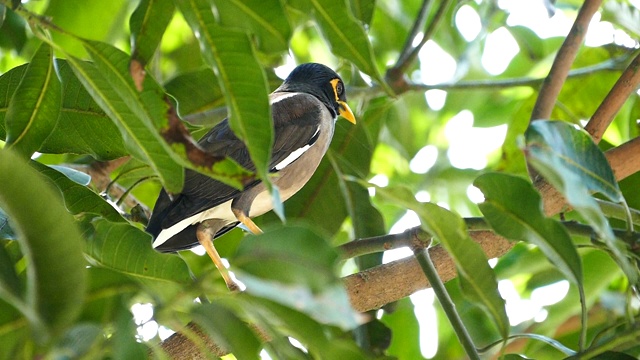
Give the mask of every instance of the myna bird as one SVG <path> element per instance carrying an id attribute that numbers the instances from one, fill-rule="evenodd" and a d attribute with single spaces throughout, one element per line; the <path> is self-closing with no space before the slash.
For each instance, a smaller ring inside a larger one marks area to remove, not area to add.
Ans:
<path id="1" fill-rule="evenodd" d="M 324 65 L 313 63 L 297 66 L 284 82 L 270 96 L 274 134 L 274 139 L 269 169 L 274 176 L 272 182 L 279 189 L 281 200 L 286 201 L 303 187 L 314 173 L 330 144 L 338 114 L 355 124 L 355 117 L 346 102 L 345 87 L 339 75 Z M 229 289 L 238 289 L 237 284 L 232 280 L 213 245 L 213 240 L 229 231 L 241 223 L 255 235 L 263 232 L 251 219 L 273 209 L 273 202 L 265 184 L 258 180 L 239 190 L 197 172 L 187 169 L 183 191 L 171 198 L 164 189 L 160 193 L 146 230 L 154 236 L 153 246 L 157 251 L 172 252 L 192 248 L 199 244 L 203 246 L 221 273 Z M 256 171 L 244 142 L 236 137 L 226 119 L 209 131 L 199 142 L 205 151 L 215 156 L 228 156 L 248 170 Z"/>

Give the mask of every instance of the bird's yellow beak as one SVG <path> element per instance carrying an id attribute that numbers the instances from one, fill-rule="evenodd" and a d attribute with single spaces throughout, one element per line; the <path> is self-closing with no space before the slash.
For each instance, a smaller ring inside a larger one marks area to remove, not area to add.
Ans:
<path id="1" fill-rule="evenodd" d="M 347 103 L 343 101 L 338 101 L 339 107 L 339 114 L 347 120 L 353 124 L 356 124 L 356 120 L 354 115 Z"/>

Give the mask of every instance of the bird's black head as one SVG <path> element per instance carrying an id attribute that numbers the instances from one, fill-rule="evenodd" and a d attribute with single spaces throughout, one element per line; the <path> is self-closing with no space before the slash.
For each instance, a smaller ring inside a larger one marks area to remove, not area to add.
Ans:
<path id="1" fill-rule="evenodd" d="M 313 95 L 323 102 L 336 117 L 338 113 L 354 124 L 355 118 L 346 102 L 346 95 L 344 83 L 338 74 L 330 68 L 324 65 L 316 63 L 306 63 L 298 66 L 292 71 L 281 86 L 275 91 L 282 92 L 305 92 Z"/>

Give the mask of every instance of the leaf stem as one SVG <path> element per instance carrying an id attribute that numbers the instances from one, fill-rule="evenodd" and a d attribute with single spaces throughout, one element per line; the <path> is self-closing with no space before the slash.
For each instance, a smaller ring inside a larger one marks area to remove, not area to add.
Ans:
<path id="1" fill-rule="evenodd" d="M 427 249 L 422 248 L 414 250 L 414 254 L 424 273 L 428 279 L 443 309 L 468 357 L 473 360 L 480 359 L 478 352 L 475 347 L 472 340 L 456 310 L 455 305 L 449 296 L 429 256 Z"/>
<path id="2" fill-rule="evenodd" d="M 552 338 L 543 335 L 528 333 L 518 334 L 510 335 L 506 340 L 509 340 L 525 338 L 536 340 L 543 342 L 553 347 L 568 356 L 575 355 L 577 352 L 567 347 L 560 342 Z M 484 353 L 488 351 L 496 345 L 502 344 L 506 341 L 501 339 L 500 339 L 480 349 L 478 349 L 479 353 Z"/>
<path id="3" fill-rule="evenodd" d="M 622 350 L 625 345 L 629 347 L 635 346 L 640 339 L 640 327 L 634 327 L 622 334 L 618 334 L 599 345 L 581 352 L 567 359 L 589 359 L 614 349 Z"/>

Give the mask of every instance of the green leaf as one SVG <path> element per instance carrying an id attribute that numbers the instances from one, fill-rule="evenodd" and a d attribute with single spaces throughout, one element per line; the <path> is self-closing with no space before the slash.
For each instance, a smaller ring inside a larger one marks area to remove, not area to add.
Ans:
<path id="1" fill-rule="evenodd" d="M 277 0 L 214 0 L 220 25 L 226 28 L 233 29 L 241 29 L 248 32 L 256 37 L 257 44 L 257 48 L 267 53 L 276 53 L 287 51 L 291 33 L 291 29 L 281 1 Z"/>
<path id="2" fill-rule="evenodd" d="M 15 12 L 5 7 L 5 15 L 0 30 L 0 47 L 14 51 L 17 53 L 21 53 L 28 39 L 27 34 L 27 29 L 28 27 L 26 21 Z"/>
<path id="3" fill-rule="evenodd" d="M 190 274 L 185 262 L 178 256 L 170 254 L 162 254 L 153 250 L 151 246 L 151 236 L 143 231 L 127 223 L 115 223 L 102 219 L 97 219 L 93 222 L 95 233 L 87 246 L 86 253 L 92 263 L 109 269 L 114 270 L 146 283 L 153 282 L 164 284 L 172 283 L 187 284 L 191 282 Z"/>
<path id="4" fill-rule="evenodd" d="M 252 295 L 273 301 L 306 314 L 320 323 L 337 326 L 345 330 L 353 329 L 359 325 L 357 314 L 351 307 L 348 296 L 342 284 L 338 283 L 325 285 L 322 289 L 314 291 L 304 284 L 293 284 L 263 279 L 238 271 L 237 274 L 241 282 L 246 285 L 246 292 Z M 266 263 L 263 268 L 266 273 L 271 263 Z"/>
<path id="5" fill-rule="evenodd" d="M 66 60 L 55 59 L 57 72 L 62 84 L 62 103 L 57 123 L 38 151 L 44 153 L 65 153 L 88 154 L 99 160 L 111 160 L 128 154 L 118 129 L 104 112 L 99 107 L 84 88 L 72 71 Z M 4 120 L 9 100 L 15 92 L 26 69 L 27 64 L 16 67 L 0 77 L 0 138 L 4 139 L 6 135 L 4 131 Z"/>
<path id="6" fill-rule="evenodd" d="M 81 358 L 87 355 L 92 346 L 103 338 L 103 329 L 95 324 L 85 323 L 79 323 L 69 330 L 60 341 L 57 345 L 54 351 L 60 354 L 64 354 L 69 358 Z"/>
<path id="7" fill-rule="evenodd" d="M 94 99 L 118 127 L 128 149 L 132 155 L 149 164 L 156 172 L 169 192 L 179 192 L 183 186 L 184 172 L 182 166 L 175 161 L 173 153 L 156 130 L 150 117 L 141 104 L 138 94 L 131 80 L 123 75 L 123 73 L 108 65 L 114 65 L 107 60 L 101 63 L 103 68 L 99 69 L 91 64 L 69 57 L 68 61 L 74 72 Z M 122 98 L 123 94 L 116 90 L 119 86 L 111 84 L 120 80 L 120 92 L 125 92 L 129 89 L 128 103 Z M 119 65 L 125 65 L 129 60 L 125 60 L 124 64 L 120 62 Z M 97 55 L 98 59 L 106 60 Z M 135 110 L 129 106 L 136 106 Z"/>
<path id="8" fill-rule="evenodd" d="M 84 295 L 86 279 L 85 261 L 82 254 L 83 240 L 73 219 L 67 212 L 62 203 L 59 195 L 26 163 L 10 150 L 0 151 L 0 205 L 8 214 L 27 262 L 27 291 L 25 301 L 29 313 L 23 313 L 30 322 L 37 340 L 41 342 L 46 341 L 49 335 L 56 335 L 74 321 L 80 310 Z"/>
<path id="9" fill-rule="evenodd" d="M 326 332 L 324 332 L 320 324 L 303 312 L 298 311 L 292 308 L 264 298 L 243 294 L 243 296 L 227 299 L 239 305 L 244 310 L 245 310 L 261 329 L 270 330 L 270 334 L 272 338 L 276 338 L 280 334 L 294 337 L 302 343 L 308 348 L 311 354 L 322 354 L 329 344 L 329 340 Z"/>
<path id="10" fill-rule="evenodd" d="M 52 31 L 51 36 L 53 40 L 65 53 L 76 57 L 85 58 L 87 54 L 77 38 L 94 39 L 102 39 L 107 42 L 116 42 L 126 35 L 126 20 L 131 8 L 131 2 L 127 0 L 82 0 L 81 13 L 76 2 L 64 0 L 52 0 L 47 2 L 44 16 L 54 20 L 55 25 L 74 34 L 76 36 L 68 36 L 62 32 Z"/>
<path id="11" fill-rule="evenodd" d="M 398 301 L 395 309 L 391 312 L 385 311 L 381 320 L 388 326 L 393 329 L 393 334 L 390 346 L 386 353 L 391 356 L 395 356 L 399 359 L 418 359 L 422 357 L 420 350 L 419 341 L 420 327 L 414 311 L 414 306 L 410 298 L 408 297 Z"/>
<path id="12" fill-rule="evenodd" d="M 583 279 L 581 260 L 566 229 L 557 221 L 545 217 L 542 210 L 542 201 L 540 196 L 529 182 L 519 177 L 497 173 L 488 173 L 479 177 L 473 184 L 485 194 L 485 201 L 479 205 L 488 222 L 497 233 L 509 239 L 526 241 L 539 247 L 550 261 L 570 280 L 581 287 Z"/>
<path id="13" fill-rule="evenodd" d="M 16 271 L 14 262 L 11 258 L 5 247 L 5 242 L 0 242 L 0 298 L 10 303 L 12 302 L 6 300 L 10 297 L 17 299 L 22 298 L 24 289 Z"/>
<path id="14" fill-rule="evenodd" d="M 630 262 L 625 253 L 625 243 L 616 239 L 608 222 L 590 192 L 595 191 L 600 192 L 614 201 L 624 201 L 612 171 L 604 155 L 593 142 L 587 133 L 576 129 L 571 125 L 563 122 L 538 120 L 533 122 L 525 134 L 526 140 L 526 153 L 529 163 L 566 198 L 568 203 L 594 228 L 598 236 L 604 240 L 616 260 L 632 283 L 636 283 L 638 279 L 637 269 Z"/>
<path id="15" fill-rule="evenodd" d="M 58 165 L 50 165 L 48 166 L 63 174 L 68 178 L 74 182 L 80 185 L 84 186 L 88 186 L 91 181 L 91 176 L 85 173 L 66 166 Z"/>
<path id="16" fill-rule="evenodd" d="M 489 265 L 486 256 L 479 245 L 470 238 L 466 230 L 466 225 L 461 217 L 432 203 L 420 203 L 416 201 L 412 193 L 404 188 L 375 188 L 377 193 L 398 205 L 415 211 L 420 219 L 422 228 L 437 239 L 447 251 L 456 265 L 458 276 L 464 278 L 461 282 L 463 292 L 471 300 L 484 308 L 491 317 L 503 338 L 509 334 L 509 321 L 506 314 L 504 301 L 498 291 L 495 274 Z"/>
<path id="17" fill-rule="evenodd" d="M 75 215 L 86 213 L 90 213 L 99 215 L 111 221 L 120 222 L 126 221 L 117 210 L 100 196 L 85 186 L 79 184 L 53 167 L 49 167 L 33 161 L 31 164 L 34 169 L 52 181 L 62 194 L 67 210 Z"/>
<path id="18" fill-rule="evenodd" d="M 353 0 L 349 2 L 352 12 L 356 18 L 360 20 L 364 25 L 369 26 L 371 23 L 374 11 L 375 11 L 375 0 Z"/>
<path id="19" fill-rule="evenodd" d="M 14 148 L 25 157 L 29 157 L 40 148 L 43 142 L 54 128 L 60 112 L 61 100 L 61 87 L 54 68 L 53 57 L 53 52 L 50 46 L 46 44 L 42 44 L 34 55 L 25 72 L 19 86 L 14 93 L 9 104 L 6 115 L 7 142 L 10 148 Z"/>
<path id="20" fill-rule="evenodd" d="M 250 236 L 242 241 L 232 264 L 243 272 L 267 280 L 272 280 L 287 284 L 294 284 L 307 286 L 314 291 L 320 291 L 327 286 L 338 283 L 339 279 L 336 273 L 336 263 L 338 259 L 338 254 L 320 235 L 304 226 L 289 224 L 285 227 L 279 226 L 272 230 L 268 230 L 260 236 Z"/>
<path id="21" fill-rule="evenodd" d="M 345 7 L 345 2 L 330 0 L 311 0 L 314 10 L 315 18 L 323 35 L 334 53 L 350 61 L 362 71 L 376 80 L 384 86 L 385 82 L 380 75 L 375 63 L 371 44 L 361 23 L 353 17 L 350 10 Z"/>
<path id="22" fill-rule="evenodd" d="M 205 68 L 183 73 L 172 79 L 164 85 L 167 92 L 173 96 L 178 102 L 177 110 L 181 116 L 196 113 L 201 113 L 216 108 L 225 106 L 224 95 L 221 90 L 216 77 L 211 68 Z M 206 123 L 211 126 L 214 122 L 198 121 L 198 124 Z"/>
<path id="23" fill-rule="evenodd" d="M 133 279 L 119 272 L 104 268 L 96 267 L 88 267 L 89 283 L 89 288 L 87 292 L 87 299 L 83 307 L 82 313 L 79 321 L 103 324 L 111 324 L 113 320 L 122 309 L 122 304 L 128 303 L 135 294 L 139 294 L 142 289 L 141 285 Z"/>
<path id="24" fill-rule="evenodd" d="M 56 59 L 56 67 L 62 83 L 62 107 L 57 124 L 42 146 L 39 152 L 48 153 L 64 153 L 87 154 L 99 160 L 109 160 L 128 155 L 122 136 L 117 127 L 92 98 L 74 73 L 66 60 Z"/>
<path id="25" fill-rule="evenodd" d="M 140 61 L 143 66 L 152 58 L 173 15 L 175 6 L 172 0 L 142 0 L 138 5 L 136 9 L 130 17 L 129 24 L 131 30 L 132 50 L 131 58 Z"/>
<path id="26" fill-rule="evenodd" d="M 533 165 L 542 169 L 538 170 L 545 176 L 549 175 L 554 185 L 558 184 L 561 189 L 569 190 L 570 186 L 563 182 L 562 176 L 565 171 L 569 171 L 579 176 L 582 184 L 590 191 L 599 192 L 615 202 L 620 202 L 624 200 L 613 172 L 605 156 L 585 131 L 577 130 L 573 125 L 559 121 L 534 121 L 525 134 L 527 143 L 527 154 Z M 554 165 L 561 166 L 553 174 L 546 169 Z"/>
<path id="27" fill-rule="evenodd" d="M 0 76 L 0 139 L 5 140 L 6 138 L 6 132 L 5 121 L 7 109 L 9 105 L 10 100 L 18 87 L 27 68 L 28 64 L 23 64 L 12 69 Z"/>
<path id="28" fill-rule="evenodd" d="M 224 94 L 229 114 L 229 120 L 231 128 L 236 135 L 245 142 L 259 178 L 269 187 L 271 183 L 268 176 L 268 167 L 273 137 L 273 130 L 271 121 L 264 121 L 271 118 L 268 97 L 268 88 L 265 74 L 259 62 L 256 58 L 250 39 L 245 33 L 227 29 L 216 24 L 210 4 L 207 0 L 177 0 L 177 5 L 195 34 L 197 34 L 203 56 L 208 65 L 214 68 Z"/>
<path id="29" fill-rule="evenodd" d="M 192 312 L 193 320 L 205 330 L 211 337 L 215 343 L 219 344 L 223 348 L 229 351 L 238 359 L 258 359 L 261 345 L 260 341 L 252 330 L 232 311 L 218 302 L 215 302 L 195 307 Z"/>

